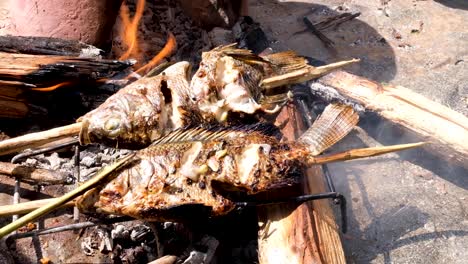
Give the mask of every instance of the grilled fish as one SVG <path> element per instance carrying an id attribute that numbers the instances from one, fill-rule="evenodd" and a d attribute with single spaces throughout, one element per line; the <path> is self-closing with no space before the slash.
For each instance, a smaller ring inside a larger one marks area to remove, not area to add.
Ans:
<path id="1" fill-rule="evenodd" d="M 281 52 L 262 56 L 256 55 L 248 50 L 235 48 L 235 44 L 217 47 L 210 51 L 202 53 L 202 60 L 199 68 L 192 78 L 190 85 L 193 95 L 193 99 L 204 114 L 215 116 L 218 121 L 225 121 L 230 112 L 238 112 L 252 114 L 258 111 L 269 113 L 276 113 L 289 98 L 287 89 L 278 89 L 274 92 L 271 88 L 267 90 L 262 87 L 262 82 L 266 79 L 275 77 L 281 79 L 273 81 L 282 85 L 303 82 L 327 73 L 337 68 L 355 61 L 355 60 L 323 66 L 316 68 L 308 65 L 306 59 L 291 51 Z"/>
<path id="2" fill-rule="evenodd" d="M 126 215 L 150 221 L 180 221 L 191 213 L 202 213 L 201 209 L 206 209 L 211 216 L 223 215 L 235 208 L 236 204 L 229 194 L 238 193 L 249 196 L 297 184 L 302 166 L 349 158 L 355 158 L 353 152 L 348 152 L 334 156 L 316 156 L 315 153 L 323 151 L 350 131 L 357 121 L 357 115 L 348 107 L 333 105 L 316 121 L 331 128 L 341 127 L 337 132 L 314 126 L 297 142 L 281 142 L 276 128 L 266 124 L 237 127 L 217 127 L 209 129 L 197 128 L 177 130 L 154 142 L 151 146 L 136 153 L 134 161 L 126 167 L 116 172 L 115 178 L 104 186 L 89 191 L 77 202 L 83 212 L 99 212 Z M 383 148 L 377 151 L 373 149 L 370 154 L 374 155 L 416 146 L 415 145 Z M 311 135 L 325 141 L 308 139 Z M 363 157 L 363 152 L 359 149 L 357 158 Z"/>
<path id="3" fill-rule="evenodd" d="M 115 147 L 136 149 L 148 146 L 151 142 L 160 137 L 169 131 L 197 122 L 201 119 L 195 105 L 190 99 L 191 95 L 189 91 L 188 75 L 190 66 L 188 62 L 179 62 L 169 67 L 159 75 L 151 78 L 143 78 L 123 88 L 106 100 L 101 106 L 78 119 L 83 124 L 78 137 L 81 144 L 102 143 Z"/>

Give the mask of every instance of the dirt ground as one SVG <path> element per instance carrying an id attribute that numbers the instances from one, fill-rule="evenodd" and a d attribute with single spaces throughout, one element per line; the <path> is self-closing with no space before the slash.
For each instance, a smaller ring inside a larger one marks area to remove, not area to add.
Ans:
<path id="1" fill-rule="evenodd" d="M 291 49 L 308 56 L 328 62 L 358 57 L 362 62 L 346 69 L 351 72 L 385 83 L 405 86 L 457 111 L 468 114 L 468 11 L 468 1 L 418 1 L 390 0 L 372 1 L 358 0 L 324 1 L 281 1 L 257 0 L 250 3 L 250 13 L 272 39 L 272 46 L 278 50 Z M 468 258 L 466 247 L 468 240 L 468 172 L 445 163 L 427 153 L 419 152 L 407 152 L 400 155 L 390 155 L 366 160 L 332 164 L 330 168 L 338 191 L 342 192 L 348 200 L 349 232 L 341 237 L 348 263 L 465 263 Z M 305 15 L 313 22 L 321 21 L 325 17 L 344 11 L 361 13 L 360 17 L 335 29 L 325 30 L 324 34 L 336 43 L 333 49 L 328 49 L 311 33 L 296 33 L 305 29 L 302 19 Z M 367 116 L 360 124 L 372 137 L 382 144 L 391 144 L 409 140 L 405 134 L 374 118 Z M 354 133 L 341 142 L 334 150 L 347 149 L 364 145 Z"/>

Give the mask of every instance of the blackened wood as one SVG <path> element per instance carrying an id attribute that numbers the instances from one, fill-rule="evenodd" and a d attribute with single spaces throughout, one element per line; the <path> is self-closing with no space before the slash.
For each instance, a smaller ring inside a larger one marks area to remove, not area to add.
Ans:
<path id="1" fill-rule="evenodd" d="M 58 38 L 39 37 L 17 36 L 5 35 L 7 36 L 0 36 L 0 51 L 2 52 L 27 54 L 44 55 L 74 56 L 77 57 L 84 53 L 89 54 L 101 54 L 101 50 L 95 47 L 76 40 L 66 40 Z"/>

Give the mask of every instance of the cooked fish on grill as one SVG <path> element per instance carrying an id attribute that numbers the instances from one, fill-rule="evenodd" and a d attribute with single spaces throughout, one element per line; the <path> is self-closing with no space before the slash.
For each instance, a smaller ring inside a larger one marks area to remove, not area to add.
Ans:
<path id="1" fill-rule="evenodd" d="M 106 100 L 101 106 L 78 119 L 82 126 L 79 136 L 80 144 L 99 143 L 104 143 L 113 147 L 136 149 L 144 147 L 167 132 L 199 121 L 201 117 L 198 113 L 195 105 L 190 99 L 188 76 L 190 66 L 188 62 L 179 62 L 171 66 L 155 77 L 141 79 L 123 88 Z"/>
<path id="2" fill-rule="evenodd" d="M 225 121 L 230 111 L 252 114 L 259 110 L 264 112 L 271 113 L 278 111 L 288 98 L 288 89 L 264 89 L 261 84 L 267 78 L 275 77 L 279 79 L 273 82 L 285 85 L 303 82 L 327 73 L 335 69 L 356 61 L 355 60 L 328 65 L 316 68 L 307 64 L 307 60 L 292 51 L 281 52 L 268 55 L 255 55 L 249 50 L 235 48 L 235 44 L 217 47 L 210 51 L 202 53 L 202 60 L 199 68 L 192 78 L 190 85 L 193 95 L 193 99 L 203 113 L 209 116 L 214 115 L 218 121 Z"/>
<path id="3" fill-rule="evenodd" d="M 213 216 L 226 214 L 237 205 L 227 194 L 240 193 L 249 196 L 296 184 L 300 181 L 299 173 L 303 166 L 345 159 L 360 158 L 418 146 L 419 144 L 385 147 L 379 149 L 357 150 L 326 156 L 316 156 L 350 132 L 359 118 L 349 106 L 331 105 L 308 131 L 296 142 L 281 142 L 276 127 L 265 124 L 236 127 L 224 127 L 180 129 L 166 135 L 147 148 L 137 152 L 133 161 L 121 170 L 115 171 L 114 179 L 102 186 L 88 191 L 78 202 L 80 209 L 86 212 L 97 212 L 126 215 L 141 219 L 156 221 L 172 221 L 181 220 L 189 214 L 204 208 Z"/>

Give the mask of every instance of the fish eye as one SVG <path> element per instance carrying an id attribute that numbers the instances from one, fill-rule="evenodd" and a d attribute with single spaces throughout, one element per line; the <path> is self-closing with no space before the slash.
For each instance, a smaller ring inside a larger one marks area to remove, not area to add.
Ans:
<path id="1" fill-rule="evenodd" d="M 202 70 L 201 70 L 197 73 L 197 77 L 198 77 L 202 78 L 206 76 L 206 72 Z"/>
<path id="2" fill-rule="evenodd" d="M 104 127 L 105 129 L 111 131 L 118 129 L 120 126 L 120 120 L 117 118 L 111 118 L 106 121 L 105 120 Z"/>

